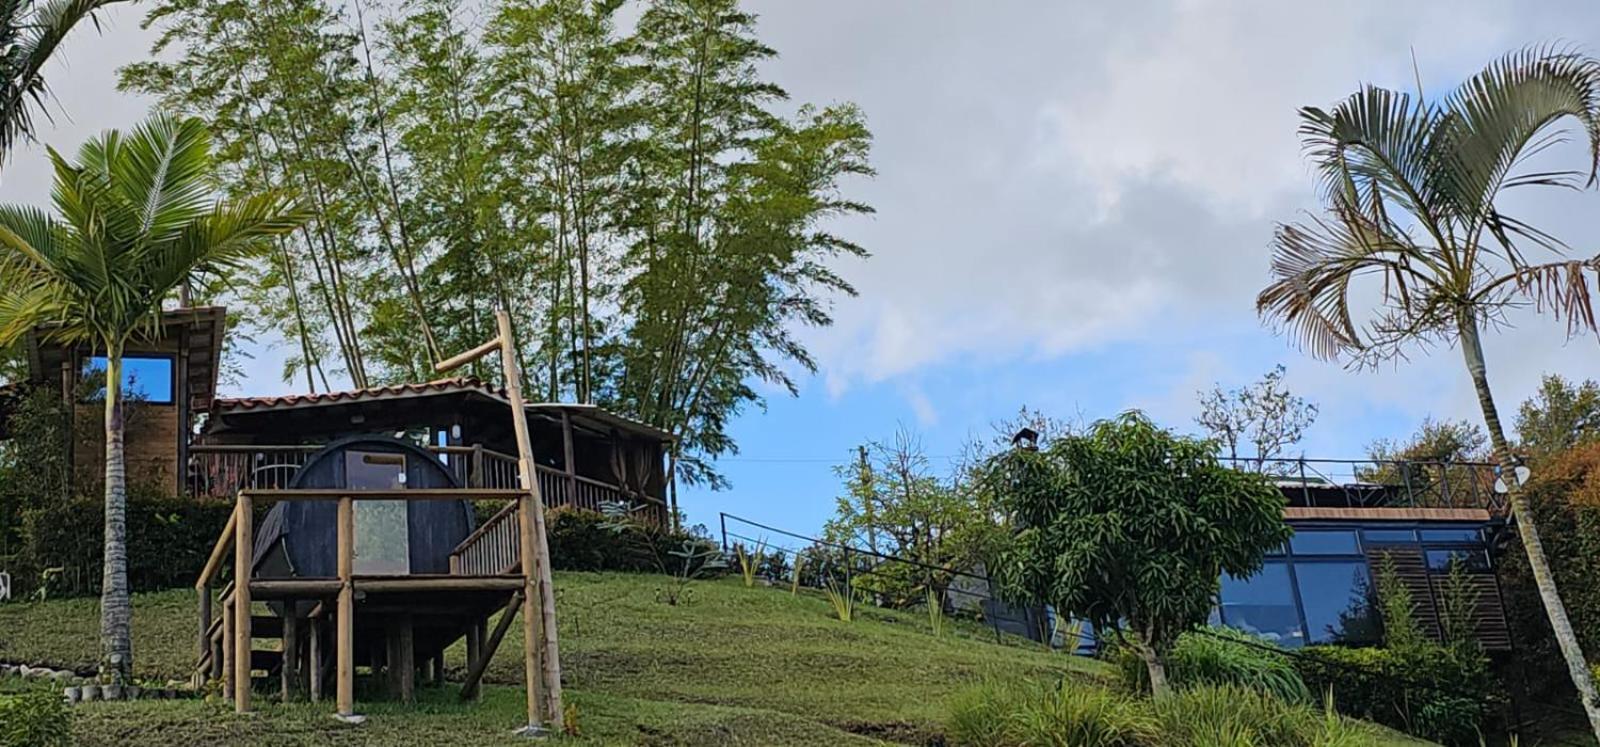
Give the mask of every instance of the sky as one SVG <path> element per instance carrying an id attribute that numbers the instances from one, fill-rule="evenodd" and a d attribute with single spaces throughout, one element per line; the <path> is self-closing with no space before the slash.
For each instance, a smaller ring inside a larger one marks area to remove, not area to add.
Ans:
<path id="1" fill-rule="evenodd" d="M 1322 411 L 1299 448 L 1312 457 L 1360 457 L 1375 439 L 1404 437 L 1425 417 L 1479 419 L 1475 398 L 1456 349 L 1422 351 L 1401 365 L 1359 373 L 1305 356 L 1256 318 L 1253 296 L 1265 284 L 1272 228 L 1316 208 L 1314 186 L 1296 137 L 1298 107 L 1331 105 L 1364 84 L 1444 91 L 1507 51 L 1531 43 L 1563 41 L 1600 53 L 1600 7 L 1590 2 L 1537 2 L 1351 0 L 1341 3 L 1181 0 L 1111 3 L 936 0 L 751 0 L 760 38 L 780 53 L 762 72 L 790 92 L 793 104 L 853 102 L 863 107 L 874 136 L 875 177 L 847 184 L 847 194 L 877 211 L 830 227 L 869 249 L 871 258 L 838 263 L 860 295 L 834 300 L 835 326 L 803 332 L 820 370 L 800 378 L 800 396 L 769 390 L 767 407 L 742 413 L 730 425 L 741 451 L 719 464 L 734 486 L 723 493 L 685 487 L 681 499 L 690 521 L 718 529 L 719 511 L 809 534 L 831 515 L 840 487 L 832 468 L 852 458 L 857 444 L 916 431 L 938 471 L 967 443 L 1026 406 L 1063 418 L 1090 420 L 1137 408 L 1177 431 L 1194 431 L 1198 390 L 1247 384 L 1278 363 L 1287 366 L 1287 385 Z M 146 56 L 153 33 L 139 29 L 142 7 L 125 4 L 105 14 L 102 33 L 78 31 L 48 73 L 57 97 L 39 140 L 70 149 L 97 130 L 133 126 L 149 110 L 149 102 L 115 90 L 115 68 Z M 1526 311 L 1486 342 L 1490 378 L 1506 414 L 1533 392 L 1543 372 L 1600 378 L 1600 342 L 1566 338 L 1564 323 Z M 1600 192 L 1545 192 L 1511 196 L 1504 205 L 1588 253 L 1600 246 Z M 17 152 L 0 176 L 0 201 L 46 203 L 49 177 L 42 146 Z M 284 393 L 279 352 L 263 346 L 237 393 Z M 1576 145 L 1551 150 L 1540 159 L 1575 168 L 1584 155 Z"/>

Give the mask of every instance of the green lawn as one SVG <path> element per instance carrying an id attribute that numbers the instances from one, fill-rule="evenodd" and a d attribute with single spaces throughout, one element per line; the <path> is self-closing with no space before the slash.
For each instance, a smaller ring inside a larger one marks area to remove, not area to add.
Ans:
<path id="1" fill-rule="evenodd" d="M 854 623 L 837 622 L 825 600 L 813 595 L 790 596 L 786 589 L 746 588 L 736 579 L 696 584 L 692 602 L 672 607 L 657 601 L 660 577 L 617 574 L 557 573 L 564 673 L 569 701 L 576 704 L 582 743 L 670 745 L 746 744 L 751 745 L 874 744 L 880 739 L 919 744 L 935 738 L 948 696 L 981 677 L 1104 677 L 1103 665 L 1018 644 L 997 645 L 988 629 L 964 625 L 938 639 L 930 635 L 924 615 L 861 608 Z M 329 704 L 276 705 L 258 697 L 259 714 L 237 718 L 221 703 L 199 701 L 85 705 L 76 709 L 78 743 L 131 745 L 218 744 L 491 744 L 516 742 L 508 733 L 522 721 L 520 627 L 515 625 L 490 669 L 484 703 L 462 705 L 447 691 L 423 691 L 423 703 L 412 710 L 380 703 L 358 703 L 358 710 L 372 717 L 364 726 L 348 727 L 329 719 Z M 90 669 L 95 659 L 98 615 L 96 600 L 67 600 L 41 604 L 0 606 L 0 660 Z M 175 591 L 137 596 L 135 612 L 135 655 L 139 677 L 183 679 L 193 659 L 194 593 Z M 460 646 L 448 656 L 452 669 L 465 666 Z"/>

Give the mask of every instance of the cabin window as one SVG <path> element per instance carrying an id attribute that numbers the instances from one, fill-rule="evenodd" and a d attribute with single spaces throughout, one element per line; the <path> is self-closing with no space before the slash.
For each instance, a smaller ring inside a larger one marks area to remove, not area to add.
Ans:
<path id="1" fill-rule="evenodd" d="M 1320 562 L 1296 562 L 1294 572 L 1304 611 L 1308 642 L 1313 643 L 1333 643 L 1356 644 L 1377 642 L 1379 638 L 1376 618 L 1372 610 L 1372 585 L 1365 561 L 1347 561 Z"/>
<path id="2" fill-rule="evenodd" d="M 1288 566 L 1285 562 L 1267 562 L 1258 573 L 1245 579 L 1238 579 L 1225 574 L 1222 580 L 1220 598 L 1220 616 L 1223 624 L 1257 635 L 1284 647 L 1297 647 L 1304 644 L 1304 635 L 1301 628 Z"/>
<path id="3" fill-rule="evenodd" d="M 172 405 L 175 401 L 174 359 L 166 356 L 125 356 L 122 362 L 122 392 L 126 401 L 155 405 Z M 86 361 L 83 372 L 86 394 L 84 401 L 103 401 L 105 390 L 105 373 L 107 369 L 107 359 L 102 356 L 95 356 Z"/>
<path id="4" fill-rule="evenodd" d="M 1412 544 L 1417 541 L 1415 531 L 1410 529 L 1400 530 L 1389 529 L 1383 530 L 1369 530 L 1362 531 L 1362 539 L 1369 544 Z"/>

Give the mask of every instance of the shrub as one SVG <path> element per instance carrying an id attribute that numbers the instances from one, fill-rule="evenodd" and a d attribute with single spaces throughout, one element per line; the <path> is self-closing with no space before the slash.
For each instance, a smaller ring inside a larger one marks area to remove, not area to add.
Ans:
<path id="1" fill-rule="evenodd" d="M 643 523 L 629 523 L 627 532 L 615 531 L 616 521 L 604 514 L 559 506 L 547 512 L 547 534 L 553 569 L 567 571 L 616 571 L 654 573 L 675 571 L 676 559 L 668 552 L 680 550 L 686 541 L 692 543 L 702 556 L 718 549 L 711 540 L 691 532 L 674 532 L 667 528 Z M 663 570 L 662 563 L 670 566 Z"/>
<path id="2" fill-rule="evenodd" d="M 47 691 L 26 693 L 13 696 L 0 696 L 0 747 L 54 747 L 68 745 L 71 737 L 71 716 L 59 694 Z"/>
<path id="3" fill-rule="evenodd" d="M 1288 702 L 1301 703 L 1312 702 L 1311 692 L 1287 655 L 1263 639 L 1231 628 L 1216 628 L 1189 632 L 1181 636 L 1168 656 L 1167 673 L 1171 684 L 1180 688 L 1207 685 L 1233 685 L 1267 693 Z M 1149 692 L 1148 670 L 1143 661 L 1131 652 L 1118 649 L 1116 659 L 1123 683 L 1130 691 Z"/>
<path id="4" fill-rule="evenodd" d="M 129 582 L 136 592 L 189 586 L 207 559 L 232 510 L 232 503 L 175 497 L 147 487 L 136 486 L 129 491 L 127 518 Z M 24 513 L 21 551 L 6 560 L 18 584 L 17 595 L 34 593 L 47 570 L 55 579 L 48 593 L 72 595 L 98 593 L 101 576 L 103 551 L 103 502 L 99 496 L 59 500 L 48 508 L 30 509 Z"/>
<path id="5" fill-rule="evenodd" d="M 1408 649 L 1349 648 L 1330 646 L 1315 646 L 1302 649 L 1295 664 L 1307 686 L 1318 692 L 1330 692 L 1340 713 L 1391 726 L 1417 736 L 1451 745 L 1477 745 L 1480 733 L 1497 733 L 1498 727 L 1490 722 L 1494 713 L 1493 686 L 1484 657 L 1448 647 L 1429 645 Z"/>
<path id="6" fill-rule="evenodd" d="M 1371 744 L 1373 740 L 1363 727 L 1340 717 L 1329 702 L 1321 712 L 1303 704 L 1286 702 L 1262 691 L 1231 685 L 1193 687 L 1177 691 L 1171 696 L 1154 701 L 1153 707 L 1162 735 L 1159 744 L 1163 747 L 1252 747 L 1271 745 L 1275 747 L 1348 747 Z"/>

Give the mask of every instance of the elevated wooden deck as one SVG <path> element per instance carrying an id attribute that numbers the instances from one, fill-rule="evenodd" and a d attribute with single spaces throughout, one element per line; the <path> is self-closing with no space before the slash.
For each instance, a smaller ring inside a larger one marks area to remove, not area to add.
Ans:
<path id="1" fill-rule="evenodd" d="M 356 668 L 364 667 L 392 696 L 410 702 L 417 678 L 443 680 L 443 650 L 465 637 L 470 668 L 462 696 L 475 697 L 482 674 L 525 599 L 537 599 L 533 512 L 540 509 L 535 493 L 502 489 L 296 490 L 265 489 L 239 492 L 235 509 L 197 581 L 198 605 L 197 685 L 217 678 L 238 712 L 249 711 L 253 685 L 261 678 L 278 677 L 285 700 L 303 692 L 314 702 L 322 699 L 326 685 L 333 680 L 339 715 L 353 715 Z M 506 500 L 507 506 L 452 551 L 449 574 L 359 575 L 354 572 L 355 501 Z M 337 501 L 337 577 L 258 578 L 254 569 L 255 507 L 281 501 Z M 536 647 L 525 645 L 530 694 L 537 688 Z M 213 589 L 230 567 L 233 578 L 220 591 L 221 617 L 213 617 Z M 532 641 L 537 616 L 524 615 L 525 640 Z M 256 650 L 256 639 L 278 640 L 277 650 Z M 497 628 L 490 632 L 486 621 L 504 609 Z M 269 614 L 261 614 L 255 602 L 268 602 Z"/>

